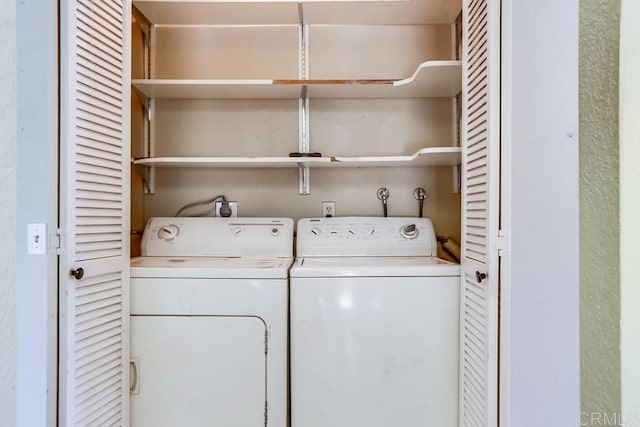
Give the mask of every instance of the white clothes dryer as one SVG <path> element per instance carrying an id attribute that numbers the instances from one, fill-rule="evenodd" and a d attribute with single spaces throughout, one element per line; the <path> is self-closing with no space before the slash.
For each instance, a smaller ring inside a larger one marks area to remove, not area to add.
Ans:
<path id="1" fill-rule="evenodd" d="M 384 218 L 339 217 L 299 220 L 297 228 L 297 259 L 290 272 L 291 408 L 292 427 L 396 427 L 458 427 L 459 266 L 438 258 L 436 238 L 431 221 L 421 218 Z"/>
<path id="2" fill-rule="evenodd" d="M 130 416 L 131 425 L 136 427 L 193 426 L 283 427 L 287 425 L 287 357 L 288 271 L 292 263 L 293 221 L 287 218 L 186 218 L 151 218 L 144 231 L 141 257 L 131 260 L 131 322 L 132 388 Z"/>

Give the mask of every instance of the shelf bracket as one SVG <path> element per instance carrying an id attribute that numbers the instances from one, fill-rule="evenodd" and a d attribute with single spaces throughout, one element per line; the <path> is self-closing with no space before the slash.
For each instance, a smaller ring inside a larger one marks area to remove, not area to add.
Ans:
<path id="1" fill-rule="evenodd" d="M 309 99 L 307 95 L 308 88 L 305 84 L 301 89 L 299 104 L 299 145 L 298 150 L 301 154 L 310 152 L 309 121 Z M 309 36 L 308 25 L 304 23 L 303 5 L 298 3 L 300 23 L 299 28 L 299 78 L 303 80 L 308 79 L 308 56 Z M 308 165 L 302 164 L 299 167 L 299 195 L 310 195 L 310 170 Z"/>
<path id="2" fill-rule="evenodd" d="M 144 157 L 148 158 L 155 157 L 155 133 L 154 129 L 155 99 L 149 98 L 147 101 L 147 105 L 145 111 L 145 126 L 143 127 L 144 131 Z M 156 167 L 154 166 L 146 167 L 143 179 L 145 183 L 145 190 L 146 194 L 155 194 L 155 183 Z"/>
<path id="3" fill-rule="evenodd" d="M 156 25 L 149 22 L 138 10 L 135 18 L 140 20 L 140 24 L 144 35 L 144 79 L 151 79 L 155 77 L 155 53 Z M 154 128 L 155 112 L 155 99 L 145 97 L 140 99 L 143 101 L 145 122 L 143 128 L 143 155 L 148 158 L 155 156 L 155 132 Z M 144 189 L 146 194 L 155 194 L 155 186 L 156 166 L 144 167 L 143 181 L 145 185 Z"/>
<path id="4" fill-rule="evenodd" d="M 455 118 L 454 123 L 454 147 L 461 147 L 462 123 L 462 95 L 460 91 L 453 99 L 453 117 Z M 462 190 L 462 186 L 461 165 L 455 165 L 452 172 L 453 176 L 453 194 L 460 194 Z"/>
<path id="5" fill-rule="evenodd" d="M 145 44 L 149 45 L 149 40 L 151 36 L 151 29 L 152 25 L 143 13 L 139 11 L 139 9 L 133 4 L 132 10 L 132 14 L 135 19 L 140 27 L 143 33 L 145 40 Z"/>

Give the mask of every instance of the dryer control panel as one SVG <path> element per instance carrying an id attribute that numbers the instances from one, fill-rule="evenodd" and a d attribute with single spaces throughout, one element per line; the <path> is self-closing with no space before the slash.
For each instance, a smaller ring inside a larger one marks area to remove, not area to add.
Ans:
<path id="1" fill-rule="evenodd" d="M 144 232 L 141 247 L 141 256 L 213 257 L 293 257 L 293 220 L 289 218 L 250 218 L 184 217 L 155 217 L 149 219 Z"/>
<path id="2" fill-rule="evenodd" d="M 298 220 L 297 229 L 297 257 L 322 256 L 327 257 L 336 256 L 437 256 L 437 243 L 434 229 L 430 220 L 426 218 L 378 217 L 335 217 L 331 218 L 311 218 Z"/>

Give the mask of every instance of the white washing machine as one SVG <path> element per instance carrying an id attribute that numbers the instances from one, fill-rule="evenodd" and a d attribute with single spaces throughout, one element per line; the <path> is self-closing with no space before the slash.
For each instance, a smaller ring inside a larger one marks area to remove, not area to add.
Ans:
<path id="1" fill-rule="evenodd" d="M 285 218 L 150 218 L 144 232 L 141 257 L 131 261 L 131 323 L 132 387 L 130 420 L 132 427 L 219 426 L 253 427 L 260 426 L 287 426 L 287 368 L 288 272 L 292 262 L 293 220 Z"/>
<path id="2" fill-rule="evenodd" d="M 437 258 L 437 243 L 431 221 L 421 218 L 382 218 L 341 217 L 299 220 L 297 228 L 297 259 L 290 272 L 291 410 L 291 427 L 439 427 L 458 426 L 459 266 Z"/>

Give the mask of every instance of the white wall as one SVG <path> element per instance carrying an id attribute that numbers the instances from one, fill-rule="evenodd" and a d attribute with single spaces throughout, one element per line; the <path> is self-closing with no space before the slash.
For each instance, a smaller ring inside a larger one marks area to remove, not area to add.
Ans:
<path id="1" fill-rule="evenodd" d="M 17 347 L 16 314 L 16 245 L 15 241 L 16 229 L 16 136 L 17 128 L 16 124 L 17 82 L 16 49 L 16 2 L 0 2 L 0 82 L 0 161 L 0 336 L 0 422 L 8 427 L 15 425 L 16 411 Z"/>
<path id="2" fill-rule="evenodd" d="M 632 415 L 636 421 L 640 419 L 640 338 L 640 310 L 640 289 L 637 270 L 637 259 L 640 252 L 640 200 L 638 196 L 640 192 L 640 144 L 640 101 L 637 96 L 640 91 L 640 59 L 637 54 L 637 49 L 640 44 L 640 3 L 636 0 L 622 0 L 620 52 L 620 262 L 621 288 L 621 410 L 623 419 L 631 420 Z"/>
<path id="3" fill-rule="evenodd" d="M 510 152 L 512 180 L 506 195 L 511 223 L 508 229 L 511 238 L 510 323 L 502 332 L 510 342 L 509 357 L 510 427 L 569 426 L 578 425 L 579 405 L 579 313 L 578 206 L 578 0 L 505 1 L 505 18 L 511 21 L 511 26 L 503 26 L 506 42 L 503 53 L 509 85 L 504 86 L 507 96 L 503 109 L 512 119 L 503 141 Z"/>
<path id="4" fill-rule="evenodd" d="M 57 87 L 57 2 L 46 1 L 42 2 L 17 2 L 17 40 L 18 90 L 17 119 L 18 124 L 17 143 L 17 235 L 16 245 L 17 255 L 16 295 L 17 299 L 18 353 L 17 425 L 26 427 L 37 426 L 55 426 L 56 419 L 57 295 L 57 257 L 54 249 L 50 247 L 47 255 L 27 255 L 26 246 L 27 223 L 47 223 L 50 243 L 57 227 L 57 168 L 58 164 Z"/>

